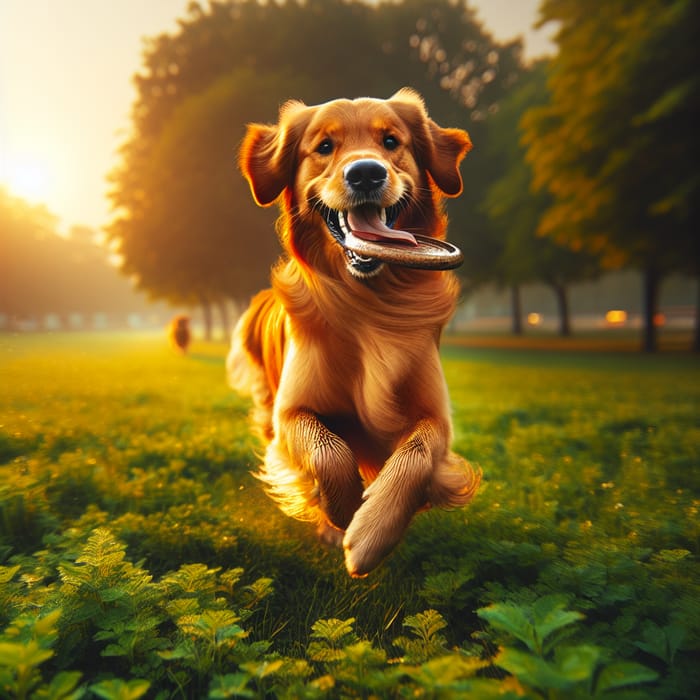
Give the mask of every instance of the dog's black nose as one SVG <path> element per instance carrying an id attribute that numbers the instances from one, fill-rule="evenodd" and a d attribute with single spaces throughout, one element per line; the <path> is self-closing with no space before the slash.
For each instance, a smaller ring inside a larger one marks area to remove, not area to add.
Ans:
<path id="1" fill-rule="evenodd" d="M 371 159 L 362 159 L 354 162 L 347 166 L 344 171 L 344 179 L 353 191 L 368 193 L 381 188 L 386 182 L 388 173 L 385 167 L 378 161 Z"/>

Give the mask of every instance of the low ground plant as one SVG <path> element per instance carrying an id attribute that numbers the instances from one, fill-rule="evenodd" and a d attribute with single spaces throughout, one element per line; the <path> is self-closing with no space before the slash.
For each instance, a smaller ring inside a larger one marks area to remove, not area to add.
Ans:
<path id="1" fill-rule="evenodd" d="M 340 552 L 320 546 L 308 526 L 281 516 L 253 479 L 259 447 L 247 428 L 248 403 L 227 389 L 223 376 L 224 347 L 199 343 L 186 358 L 171 354 L 166 343 L 155 335 L 0 335 L 0 698 L 550 698 L 695 698 L 700 696 L 700 518 L 700 367 L 693 356 L 471 349 L 448 343 L 443 358 L 454 406 L 455 448 L 483 470 L 484 486 L 466 510 L 426 512 L 418 516 L 396 552 L 366 580 L 348 579 Z"/>

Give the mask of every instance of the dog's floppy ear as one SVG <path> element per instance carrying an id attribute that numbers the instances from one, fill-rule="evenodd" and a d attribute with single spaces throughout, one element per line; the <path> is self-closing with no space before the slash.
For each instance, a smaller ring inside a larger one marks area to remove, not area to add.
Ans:
<path id="1" fill-rule="evenodd" d="M 410 88 L 402 88 L 389 99 L 391 105 L 403 120 L 411 126 L 417 153 L 420 163 L 429 173 L 437 187 L 445 194 L 452 197 L 458 196 L 462 191 L 463 185 L 459 165 L 472 146 L 468 133 L 464 130 L 453 128 L 442 128 L 427 115 L 423 100 L 419 94 Z"/>
<path id="2" fill-rule="evenodd" d="M 248 181 L 256 203 L 262 206 L 268 206 L 276 201 L 285 188 L 292 185 L 296 156 L 296 147 L 308 121 L 310 109 L 304 103 L 297 101 L 290 101 L 281 106 L 278 125 L 249 124 L 240 150 L 239 163 L 241 170 Z"/>

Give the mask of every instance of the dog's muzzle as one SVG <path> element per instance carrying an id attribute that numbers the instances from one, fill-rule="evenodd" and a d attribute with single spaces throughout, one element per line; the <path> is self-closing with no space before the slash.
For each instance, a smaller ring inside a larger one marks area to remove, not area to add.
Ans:
<path id="1" fill-rule="evenodd" d="M 352 272 L 364 277 L 372 275 L 378 271 L 384 261 L 364 255 L 356 250 L 363 242 L 370 241 L 377 245 L 417 246 L 415 236 L 407 232 L 393 229 L 401 208 L 399 204 L 384 208 L 377 205 L 388 183 L 388 170 L 379 160 L 364 158 L 353 161 L 344 167 L 343 176 L 346 191 L 349 201 L 353 203 L 347 210 L 338 211 L 325 206 L 322 210 L 328 229 L 343 248 Z"/>

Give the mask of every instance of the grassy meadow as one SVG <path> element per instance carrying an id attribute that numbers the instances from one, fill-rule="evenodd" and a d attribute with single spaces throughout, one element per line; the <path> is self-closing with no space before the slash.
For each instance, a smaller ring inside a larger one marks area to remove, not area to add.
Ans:
<path id="1" fill-rule="evenodd" d="M 379 569 L 361 581 L 346 575 L 341 552 L 318 545 L 311 527 L 282 516 L 252 477 L 260 448 L 246 427 L 249 404 L 225 386 L 223 345 L 196 343 L 187 357 L 174 354 L 160 335 L 116 334 L 0 335 L 0 697 L 17 698 L 406 698 L 700 698 L 700 411 L 700 363 L 692 355 L 554 351 L 445 345 L 443 357 L 454 409 L 455 449 L 484 471 L 483 487 L 470 507 L 450 512 L 433 510 L 417 516 L 402 544 Z"/>

